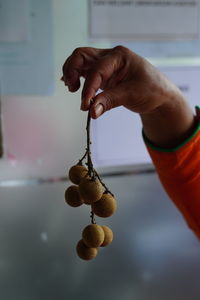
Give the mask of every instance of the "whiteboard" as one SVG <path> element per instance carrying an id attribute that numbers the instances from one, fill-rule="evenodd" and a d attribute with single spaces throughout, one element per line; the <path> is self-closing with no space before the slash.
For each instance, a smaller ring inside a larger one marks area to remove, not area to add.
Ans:
<path id="1" fill-rule="evenodd" d="M 93 121 L 93 158 L 96 166 L 99 167 L 121 166 L 132 165 L 137 165 L 150 163 L 151 161 L 143 141 L 141 133 L 142 129 L 142 125 L 138 115 L 122 107 L 117 108 L 107 112 L 98 119 Z M 159 69 L 163 72 L 182 90 L 192 107 L 199 104 L 200 87 L 199 83 L 200 73 L 200 67 L 185 67 L 180 66 L 176 67 L 160 67 Z"/>

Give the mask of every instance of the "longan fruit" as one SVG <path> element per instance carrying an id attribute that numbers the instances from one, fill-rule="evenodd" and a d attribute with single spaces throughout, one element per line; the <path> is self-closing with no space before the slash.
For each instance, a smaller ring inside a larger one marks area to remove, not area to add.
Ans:
<path id="1" fill-rule="evenodd" d="M 103 243 L 99 246 L 104 247 L 108 245 L 112 242 L 113 238 L 113 233 L 111 229 L 107 226 L 101 226 L 104 232 L 104 239 Z"/>
<path id="2" fill-rule="evenodd" d="M 70 185 L 72 186 L 69 186 L 65 192 L 65 200 L 67 204 L 73 207 L 77 207 L 83 204 L 83 199 L 81 197 L 79 193 L 79 189 L 78 186 L 74 185 Z"/>
<path id="3" fill-rule="evenodd" d="M 103 194 L 100 200 L 96 202 L 92 203 L 92 209 L 95 215 L 99 216 L 100 217 L 109 217 L 115 212 L 117 208 L 117 204 L 116 200 L 111 194 L 107 193 L 108 194 Z"/>
<path id="4" fill-rule="evenodd" d="M 69 178 L 71 182 L 75 184 L 79 184 L 81 180 L 88 172 L 87 168 L 85 166 L 77 164 L 77 165 L 72 166 L 69 171 Z"/>
<path id="5" fill-rule="evenodd" d="M 79 191 L 81 196 L 86 204 L 90 204 L 94 202 L 99 200 L 102 196 L 104 191 L 104 189 L 102 185 L 99 180 L 90 178 L 91 177 L 84 177 L 86 178 L 82 178 L 79 185 Z"/>
<path id="6" fill-rule="evenodd" d="M 105 235 L 104 232 L 103 228 L 99 225 L 95 224 L 91 224 L 87 226 L 83 229 L 82 236 L 84 242 L 87 247 L 95 248 L 100 246 L 103 243 Z"/>
<path id="7" fill-rule="evenodd" d="M 87 247 L 83 241 L 84 240 L 80 240 L 77 245 L 76 247 L 76 251 L 79 257 L 84 260 L 90 260 L 96 257 L 98 253 L 98 249 L 96 248 Z"/>

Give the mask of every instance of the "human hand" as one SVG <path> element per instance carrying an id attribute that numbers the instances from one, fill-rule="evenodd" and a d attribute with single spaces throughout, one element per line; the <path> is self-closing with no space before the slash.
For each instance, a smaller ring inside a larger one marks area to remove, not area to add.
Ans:
<path id="1" fill-rule="evenodd" d="M 87 47 L 83 48 L 77 48 L 66 61 L 63 66 L 63 75 L 62 79 L 68 87 L 70 92 L 76 92 L 80 87 L 80 77 L 84 77 L 85 81 L 82 91 L 82 99 L 81 110 L 87 110 L 90 108 L 91 117 L 95 119 L 105 112 L 111 109 L 122 105 L 127 108 L 135 112 L 142 114 L 146 114 L 151 113 L 159 107 L 172 100 L 183 97 L 178 88 L 171 82 L 157 69 L 153 66 L 145 59 L 126 48 L 121 46 L 110 49 L 99 49 Z M 103 90 L 97 96 L 96 94 L 99 89 Z M 93 99 L 93 103 L 91 105 L 91 99 Z"/>

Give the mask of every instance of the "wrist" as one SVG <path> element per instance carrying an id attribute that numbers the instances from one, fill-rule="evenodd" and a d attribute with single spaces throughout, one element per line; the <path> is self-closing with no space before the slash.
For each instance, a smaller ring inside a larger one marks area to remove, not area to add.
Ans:
<path id="1" fill-rule="evenodd" d="M 178 146 L 181 143 L 190 135 L 196 125 L 196 119 L 191 109 L 183 98 L 178 100 L 176 97 L 176 100 L 171 100 L 158 107 L 154 110 L 149 113 L 144 114 L 140 114 L 141 120 L 142 120 L 144 133 L 148 140 L 159 147 L 169 148 Z"/>

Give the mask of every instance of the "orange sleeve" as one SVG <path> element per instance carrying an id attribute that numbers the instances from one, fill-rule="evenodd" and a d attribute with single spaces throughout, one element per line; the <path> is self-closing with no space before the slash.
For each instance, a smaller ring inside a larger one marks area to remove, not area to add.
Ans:
<path id="1" fill-rule="evenodd" d="M 199 123 L 192 136 L 179 146 L 174 149 L 162 149 L 154 146 L 143 136 L 149 153 L 154 164 L 160 180 L 168 195 L 184 216 L 189 226 L 200 239 L 200 129 L 200 125 Z"/>

